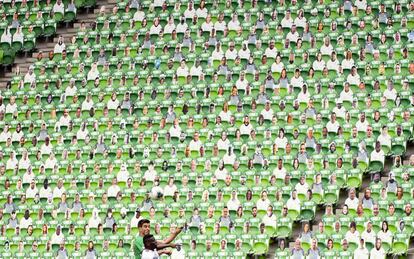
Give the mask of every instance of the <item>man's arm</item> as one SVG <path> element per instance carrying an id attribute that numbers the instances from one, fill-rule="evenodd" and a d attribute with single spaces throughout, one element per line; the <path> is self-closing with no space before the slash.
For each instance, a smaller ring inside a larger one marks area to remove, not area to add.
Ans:
<path id="1" fill-rule="evenodd" d="M 162 250 L 166 248 L 175 248 L 176 246 L 176 244 L 166 243 L 164 243 L 164 240 L 157 240 L 157 250 Z"/>
<path id="2" fill-rule="evenodd" d="M 183 227 L 183 226 L 179 227 L 178 227 L 174 233 L 173 233 L 167 238 L 163 240 L 157 240 L 157 248 L 158 250 L 162 249 L 166 247 L 175 247 L 175 244 L 171 244 L 174 246 L 169 245 L 176 237 L 182 231 Z M 159 248 L 162 247 L 162 246 L 164 245 L 164 247 L 163 248 Z M 165 246 L 166 245 L 168 246 Z"/>

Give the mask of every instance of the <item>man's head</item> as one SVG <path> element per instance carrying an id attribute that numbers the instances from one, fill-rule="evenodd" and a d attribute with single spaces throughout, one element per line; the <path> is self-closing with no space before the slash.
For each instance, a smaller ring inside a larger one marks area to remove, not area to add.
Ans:
<path id="1" fill-rule="evenodd" d="M 343 251 L 347 251 L 348 249 L 348 242 L 345 238 L 342 242 L 342 247 Z"/>
<path id="2" fill-rule="evenodd" d="M 379 214 L 379 205 L 378 204 L 374 204 L 373 207 L 373 215 L 376 216 Z"/>
<path id="3" fill-rule="evenodd" d="M 299 238 L 295 240 L 294 248 L 298 250 L 301 249 L 301 241 Z"/>
<path id="4" fill-rule="evenodd" d="M 156 248 L 156 241 L 153 235 L 148 234 L 143 237 L 143 241 L 145 249 L 151 250 L 155 250 Z"/>
<path id="5" fill-rule="evenodd" d="M 354 199 L 355 197 L 355 189 L 351 189 L 349 192 L 349 198 Z"/>
<path id="6" fill-rule="evenodd" d="M 375 247 L 377 250 L 380 250 L 382 243 L 380 238 L 376 238 Z"/>
<path id="7" fill-rule="evenodd" d="M 363 250 L 365 242 L 363 238 L 361 238 L 360 241 L 360 248 L 362 248 Z"/>
<path id="8" fill-rule="evenodd" d="M 226 205 L 223 209 L 222 214 L 223 217 L 228 217 L 229 213 L 229 210 L 227 206 Z"/>
<path id="9" fill-rule="evenodd" d="M 406 204 L 404 211 L 405 211 L 406 215 L 411 215 L 411 213 L 412 209 L 411 204 L 407 203 L 409 204 Z"/>
<path id="10" fill-rule="evenodd" d="M 150 221 L 147 219 L 143 219 L 138 222 L 138 227 L 139 233 L 142 237 L 143 236 L 149 235 L 150 231 Z"/>
<path id="11" fill-rule="evenodd" d="M 317 240 L 314 238 L 313 237 L 311 244 L 312 249 L 315 250 L 317 249 Z"/>

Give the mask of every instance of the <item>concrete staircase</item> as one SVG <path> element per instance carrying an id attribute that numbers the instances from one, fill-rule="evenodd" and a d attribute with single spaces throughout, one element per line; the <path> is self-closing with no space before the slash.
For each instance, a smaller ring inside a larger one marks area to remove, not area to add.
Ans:
<path id="1" fill-rule="evenodd" d="M 36 47 L 32 52 L 27 54 L 27 56 L 23 53 L 18 54 L 15 59 L 13 66 L 10 68 L 6 68 L 0 71 L 0 89 L 6 88 L 7 84 L 18 71 L 20 71 L 20 75 L 25 75 L 29 67 L 34 63 L 39 52 L 42 51 L 44 58 L 48 58 L 48 53 L 53 50 L 59 36 L 63 35 L 65 43 L 69 42 L 72 36 L 76 35 L 76 33 L 82 22 L 85 22 L 87 27 L 91 27 L 100 11 L 101 7 L 105 5 L 105 12 L 110 13 L 116 4 L 117 0 L 99 0 L 94 8 L 90 10 L 83 9 L 78 9 L 76 18 L 73 22 L 68 24 L 62 23 L 58 24 L 55 36 L 52 38 L 46 38 L 42 37 L 37 39 L 36 43 Z"/>

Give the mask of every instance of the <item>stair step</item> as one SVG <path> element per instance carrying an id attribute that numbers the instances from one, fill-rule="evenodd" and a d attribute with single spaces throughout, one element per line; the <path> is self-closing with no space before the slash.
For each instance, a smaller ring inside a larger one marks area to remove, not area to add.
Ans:
<path id="1" fill-rule="evenodd" d="M 53 40 L 53 46 L 58 42 L 59 36 L 62 36 L 63 36 L 64 40 L 65 44 L 66 43 L 70 42 L 71 37 L 76 33 L 71 32 L 73 33 L 69 32 L 63 32 L 65 33 L 60 33 L 58 37 L 55 37 Z"/>
<path id="2" fill-rule="evenodd" d="M 117 4 L 109 4 L 105 5 L 101 5 L 101 6 L 105 6 L 105 13 L 107 13 L 107 14 L 112 12 L 113 7 L 117 6 L 115 5 Z M 96 8 L 94 11 L 94 14 L 99 14 L 100 12 L 100 8 Z"/>
<path id="3" fill-rule="evenodd" d="M 75 23 L 74 24 L 74 28 L 76 31 L 76 33 L 81 26 L 81 22 L 77 22 Z M 86 29 L 87 28 L 92 28 L 92 26 L 90 22 L 85 22 Z"/>

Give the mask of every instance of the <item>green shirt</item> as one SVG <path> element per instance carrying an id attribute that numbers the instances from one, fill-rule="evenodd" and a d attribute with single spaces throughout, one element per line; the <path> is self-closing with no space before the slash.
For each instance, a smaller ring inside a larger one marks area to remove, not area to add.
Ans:
<path id="1" fill-rule="evenodd" d="M 144 248 L 143 237 L 142 237 L 138 234 L 135 239 L 133 250 L 134 251 L 135 259 L 141 259 L 142 252 Z"/>

